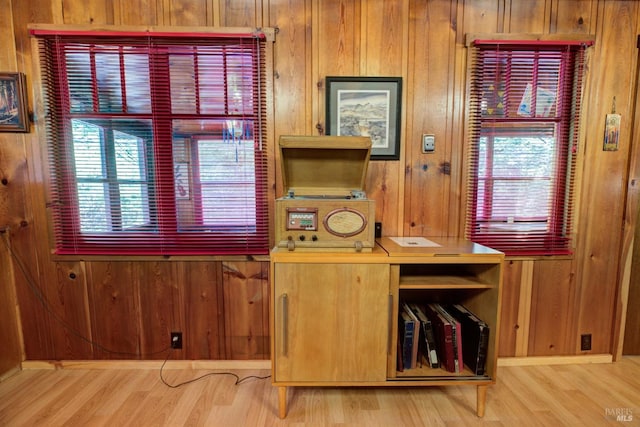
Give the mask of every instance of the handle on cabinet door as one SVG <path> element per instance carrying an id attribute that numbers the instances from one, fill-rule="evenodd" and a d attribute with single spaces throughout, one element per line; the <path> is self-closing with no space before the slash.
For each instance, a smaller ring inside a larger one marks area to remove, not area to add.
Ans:
<path id="1" fill-rule="evenodd" d="M 388 338 L 387 347 L 388 353 L 386 354 L 390 355 L 391 354 L 392 342 L 392 329 L 393 321 L 392 323 L 393 315 L 393 295 L 389 293 L 388 298 Z"/>
<path id="2" fill-rule="evenodd" d="M 288 296 L 285 292 L 281 297 L 282 311 L 282 317 L 281 328 L 282 326 L 281 335 L 281 354 L 285 357 L 287 354 L 288 324 Z"/>

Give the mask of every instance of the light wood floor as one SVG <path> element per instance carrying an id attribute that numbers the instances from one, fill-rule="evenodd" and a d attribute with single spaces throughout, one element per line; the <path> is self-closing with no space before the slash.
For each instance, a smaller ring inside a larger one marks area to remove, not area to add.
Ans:
<path id="1" fill-rule="evenodd" d="M 160 381 L 159 369 L 32 369 L 21 371 L 0 383 L 0 426 L 273 426 L 284 425 L 307 426 L 517 426 L 640 426 L 640 357 L 633 356 L 611 364 L 594 364 L 512 367 L 499 367 L 497 384 L 489 388 L 485 417 L 481 419 L 475 416 L 475 387 L 380 388 L 293 388 L 289 390 L 288 418 L 277 418 L 277 389 L 271 385 L 270 379 L 250 379 L 235 386 L 236 378 L 226 375 L 213 376 L 176 388 L 169 388 Z M 172 385 L 212 371 L 184 369 L 164 370 L 164 378 Z M 240 377 L 251 375 L 269 375 L 269 370 L 235 370 Z M 630 421 L 616 420 L 616 415 L 631 417 Z"/>

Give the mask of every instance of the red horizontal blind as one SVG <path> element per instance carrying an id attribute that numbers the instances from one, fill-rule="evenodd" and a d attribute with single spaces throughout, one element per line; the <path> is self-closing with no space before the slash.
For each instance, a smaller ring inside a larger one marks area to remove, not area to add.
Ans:
<path id="1" fill-rule="evenodd" d="M 51 174 L 50 204 L 56 241 L 56 252 L 62 254 L 268 254 L 268 229 L 265 56 L 265 39 L 255 34 L 218 36 L 207 34 L 196 37 L 141 34 L 47 34 L 39 34 L 40 57 L 47 114 L 47 141 Z"/>
<path id="2" fill-rule="evenodd" d="M 570 253 L 573 219 L 573 196 L 585 48 L 584 44 L 564 43 L 486 41 L 474 43 L 470 57 L 469 173 L 467 191 L 466 235 L 470 240 L 502 250 L 509 255 L 546 255 Z"/>

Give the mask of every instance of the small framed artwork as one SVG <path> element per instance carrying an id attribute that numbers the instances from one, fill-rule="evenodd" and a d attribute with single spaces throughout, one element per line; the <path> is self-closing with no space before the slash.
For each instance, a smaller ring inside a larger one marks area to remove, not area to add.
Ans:
<path id="1" fill-rule="evenodd" d="M 29 132 L 29 115 L 27 103 L 26 81 L 24 74 L 18 73 L 0 72 L 0 132 Z"/>
<path id="2" fill-rule="evenodd" d="M 621 122 L 621 115 L 612 113 L 606 115 L 603 148 L 604 151 L 617 151 L 619 143 L 619 137 Z"/>
<path id="3" fill-rule="evenodd" d="M 402 79 L 398 77 L 331 77 L 326 77 L 326 134 L 340 136 L 370 136 L 372 143 L 371 160 L 398 160 L 400 151 L 401 102 L 402 90 Z"/>

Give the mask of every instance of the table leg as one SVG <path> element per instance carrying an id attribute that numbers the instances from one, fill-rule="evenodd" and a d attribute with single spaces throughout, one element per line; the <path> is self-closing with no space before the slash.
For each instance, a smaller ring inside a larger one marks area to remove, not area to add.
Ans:
<path id="1" fill-rule="evenodd" d="M 485 408 L 488 386 L 484 385 L 480 385 L 478 386 L 477 387 L 477 416 L 479 417 L 483 417 L 485 413 Z"/>
<path id="2" fill-rule="evenodd" d="M 279 412 L 279 416 L 280 418 L 284 418 L 286 417 L 287 409 L 286 407 L 287 403 L 286 398 L 287 400 L 287 387 L 285 386 L 280 386 L 282 387 L 278 387 L 278 392 Z"/>

